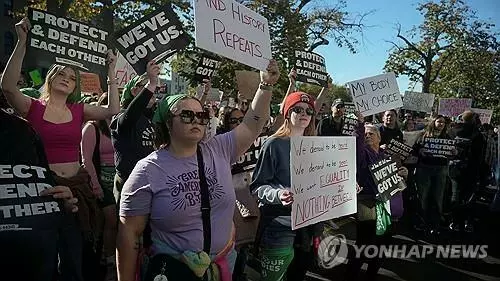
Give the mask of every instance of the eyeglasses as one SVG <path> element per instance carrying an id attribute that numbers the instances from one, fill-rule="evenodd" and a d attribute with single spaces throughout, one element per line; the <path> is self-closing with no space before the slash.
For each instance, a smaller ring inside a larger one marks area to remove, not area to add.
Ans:
<path id="1" fill-rule="evenodd" d="M 191 110 L 183 110 L 178 114 L 173 116 L 176 117 L 176 116 L 180 117 L 181 122 L 185 124 L 193 124 L 196 117 L 196 120 L 197 118 L 199 124 L 202 125 L 206 125 L 208 124 L 210 119 L 209 112 L 205 111 L 199 112 L 195 112 Z"/>
<path id="2" fill-rule="evenodd" d="M 313 116 L 314 114 L 314 110 L 312 108 L 308 108 L 306 109 L 302 107 L 298 106 L 294 107 L 293 106 L 292 110 L 294 113 L 299 114 L 303 113 L 305 111 L 306 114 L 310 116 Z"/>
<path id="3" fill-rule="evenodd" d="M 229 118 L 229 124 L 233 124 L 242 123 L 244 119 L 244 117 L 236 118 L 233 117 Z"/>

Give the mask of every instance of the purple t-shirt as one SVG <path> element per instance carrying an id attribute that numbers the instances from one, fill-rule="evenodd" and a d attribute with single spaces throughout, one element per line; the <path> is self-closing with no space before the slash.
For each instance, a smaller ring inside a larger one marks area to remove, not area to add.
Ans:
<path id="1" fill-rule="evenodd" d="M 179 253 L 189 250 L 198 252 L 203 250 L 203 231 L 201 215 L 201 202 L 197 158 L 196 154 L 190 157 L 182 158 L 177 158 L 164 148 L 153 153 L 138 162 L 125 184 L 121 193 L 120 210 L 120 216 L 150 215 L 152 232 L 152 238 L 162 242 Z M 210 192 L 212 238 L 211 251 L 214 255 L 224 248 L 230 238 L 235 204 L 235 193 L 232 181 L 231 168 L 230 164 L 236 162 L 236 141 L 234 131 L 216 136 L 201 144 L 205 168 L 205 172 Z"/>

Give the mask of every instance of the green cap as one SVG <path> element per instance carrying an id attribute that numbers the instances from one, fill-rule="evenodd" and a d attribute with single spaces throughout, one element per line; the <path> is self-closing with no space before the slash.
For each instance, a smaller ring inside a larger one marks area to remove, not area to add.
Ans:
<path id="1" fill-rule="evenodd" d="M 39 90 L 34 88 L 23 88 L 19 90 L 23 93 L 23 94 L 32 98 L 37 99 L 39 98 L 41 94 Z"/>
<path id="2" fill-rule="evenodd" d="M 165 117 L 171 110 L 174 105 L 175 104 L 180 100 L 188 96 L 189 95 L 183 94 L 178 94 L 176 95 L 166 96 L 158 103 L 157 108 L 153 116 L 153 122 L 156 123 L 164 123 L 167 121 Z"/>

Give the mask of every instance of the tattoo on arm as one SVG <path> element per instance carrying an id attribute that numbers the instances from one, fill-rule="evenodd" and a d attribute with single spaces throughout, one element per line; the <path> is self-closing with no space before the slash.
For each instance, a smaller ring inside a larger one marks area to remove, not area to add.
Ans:
<path id="1" fill-rule="evenodd" d="M 140 248 L 140 243 L 137 239 L 134 244 L 134 250 L 139 250 Z"/>
<path id="2" fill-rule="evenodd" d="M 254 115 L 252 117 L 253 120 L 258 122 L 261 118 L 260 116 Z"/>

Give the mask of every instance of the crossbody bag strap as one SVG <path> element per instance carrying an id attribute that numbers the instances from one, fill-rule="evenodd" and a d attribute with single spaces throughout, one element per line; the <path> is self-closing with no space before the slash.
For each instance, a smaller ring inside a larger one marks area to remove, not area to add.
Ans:
<path id="1" fill-rule="evenodd" d="M 211 241 L 211 226 L 210 213 L 211 209 L 210 205 L 209 190 L 206 178 L 202 153 L 201 148 L 198 144 L 197 150 L 197 154 L 198 168 L 200 183 L 201 207 L 204 240 L 203 251 L 210 255 Z"/>

